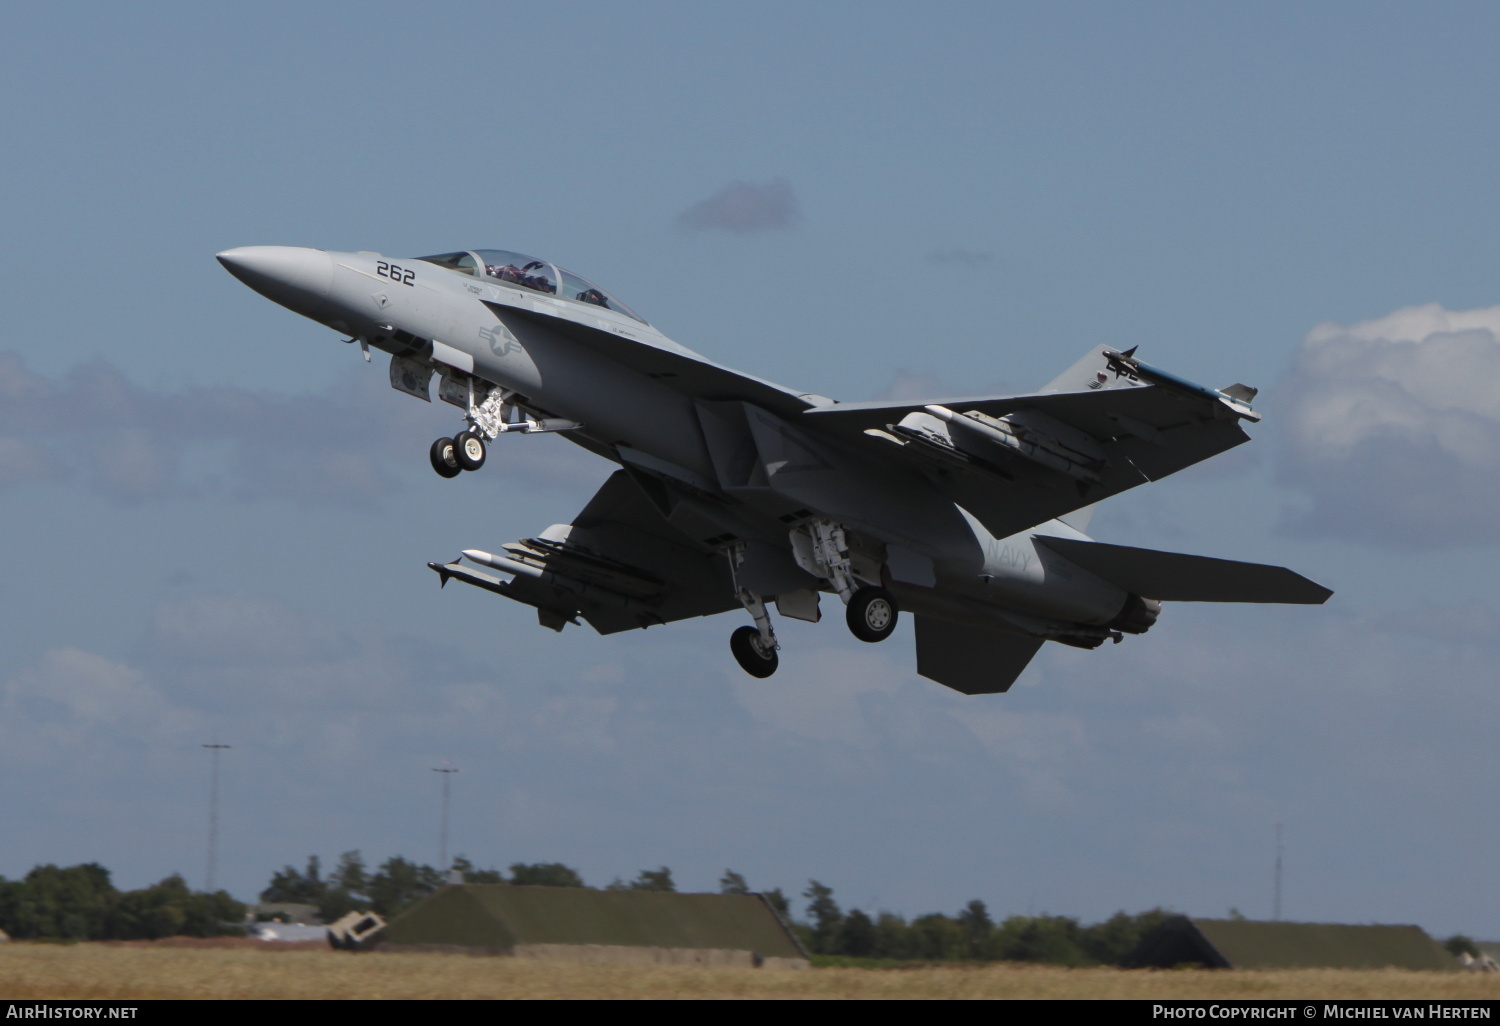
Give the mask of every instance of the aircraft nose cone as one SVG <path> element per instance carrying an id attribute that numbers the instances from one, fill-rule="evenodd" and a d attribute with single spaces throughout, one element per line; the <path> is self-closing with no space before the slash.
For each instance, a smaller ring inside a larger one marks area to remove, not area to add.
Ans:
<path id="1" fill-rule="evenodd" d="M 256 291 L 275 302 L 308 316 L 314 316 L 324 308 L 332 281 L 334 261 L 326 251 L 311 248 L 278 246 L 250 246 L 230 249 L 217 254 L 217 259 L 231 274 Z"/>

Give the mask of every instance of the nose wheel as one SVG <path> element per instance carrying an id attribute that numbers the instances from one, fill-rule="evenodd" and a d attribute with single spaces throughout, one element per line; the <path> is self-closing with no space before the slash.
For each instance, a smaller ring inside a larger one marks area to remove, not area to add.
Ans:
<path id="1" fill-rule="evenodd" d="M 860 640 L 871 643 L 881 642 L 889 637 L 896 627 L 899 611 L 893 596 L 885 588 L 866 586 L 855 591 L 846 607 L 846 618 L 849 629 Z"/>
<path id="2" fill-rule="evenodd" d="M 462 469 L 470 471 L 476 471 L 484 465 L 487 452 L 485 443 L 481 437 L 470 431 L 464 431 L 455 437 L 455 458 Z"/>
<path id="3" fill-rule="evenodd" d="M 482 438 L 472 432 L 464 431 L 454 438 L 440 438 L 432 444 L 429 455 L 432 468 L 443 478 L 454 478 L 461 472 L 479 470 L 485 463 L 487 448 Z"/>
<path id="4" fill-rule="evenodd" d="M 456 477 L 464 468 L 458 464 L 457 449 L 454 438 L 438 438 L 431 446 L 429 454 L 432 467 L 441 477 L 448 478 Z"/>
<path id="5" fill-rule="evenodd" d="M 747 625 L 736 629 L 731 635 L 730 642 L 731 651 L 739 665 L 750 675 L 759 678 L 766 678 L 774 674 L 780 662 L 774 643 L 768 645 L 762 638 L 761 633 L 757 627 Z"/>

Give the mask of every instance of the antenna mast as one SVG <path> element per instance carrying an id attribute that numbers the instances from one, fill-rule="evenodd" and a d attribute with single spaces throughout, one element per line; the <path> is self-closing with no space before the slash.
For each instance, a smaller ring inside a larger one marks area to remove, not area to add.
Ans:
<path id="1" fill-rule="evenodd" d="M 450 802 L 450 785 L 451 775 L 460 772 L 457 768 L 451 767 L 433 768 L 432 772 L 442 773 L 441 811 L 439 845 L 439 869 L 445 871 L 450 867 L 448 856 L 449 810 Z"/>
<path id="2" fill-rule="evenodd" d="M 211 751 L 211 781 L 209 805 L 209 824 L 204 893 L 213 893 L 214 888 L 218 841 L 219 814 L 218 810 L 219 798 L 219 758 L 221 751 L 231 749 L 230 745 L 214 743 L 199 746 Z"/>
<path id="3" fill-rule="evenodd" d="M 1278 822 L 1275 827 L 1276 849 L 1274 876 L 1273 920 L 1278 921 L 1282 920 L 1282 895 L 1283 861 L 1282 823 Z"/>

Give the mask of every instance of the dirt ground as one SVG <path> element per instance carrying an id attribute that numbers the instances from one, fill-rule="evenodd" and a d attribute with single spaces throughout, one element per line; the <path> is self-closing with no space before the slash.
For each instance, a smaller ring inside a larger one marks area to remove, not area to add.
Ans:
<path id="1" fill-rule="evenodd" d="M 0 944 L 0 999 L 312 998 L 501 999 L 594 998 L 844 998 L 848 999 L 927 998 L 1221 999 L 1226 998 L 1351 999 L 1500 999 L 1500 977 L 1474 974 L 1382 971 L 1132 971 L 1011 965 L 880 970 L 831 968 L 796 971 L 684 967 L 582 966 L 488 957 L 384 953 L 350 954 L 295 945 L 242 941 L 235 942 L 71 944 Z"/>

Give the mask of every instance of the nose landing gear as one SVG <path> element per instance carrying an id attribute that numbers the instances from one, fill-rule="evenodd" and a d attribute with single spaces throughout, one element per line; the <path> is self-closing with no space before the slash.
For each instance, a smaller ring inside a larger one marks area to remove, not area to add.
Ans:
<path id="1" fill-rule="evenodd" d="M 444 398 L 456 405 L 467 405 L 466 421 L 469 427 L 452 438 L 441 438 L 433 443 L 430 455 L 433 468 L 441 477 L 452 478 L 462 471 L 476 471 L 485 464 L 488 443 L 503 434 L 514 432 L 530 434 L 576 430 L 584 427 L 581 423 L 561 418 L 535 416 L 511 400 L 516 394 L 496 386 L 485 385 L 472 379 L 457 383 L 457 392 L 444 392 Z M 483 402 L 475 402 L 482 394 Z"/>
<path id="2" fill-rule="evenodd" d="M 465 407 L 467 428 L 452 438 L 441 438 L 434 442 L 430 452 L 431 463 L 435 471 L 444 478 L 453 478 L 463 471 L 476 471 L 484 465 L 487 454 L 487 442 L 505 431 L 508 412 L 512 409 L 508 401 L 510 394 L 503 389 L 478 383 L 472 378 L 462 381 L 444 378 L 443 396 L 446 400 Z"/>
<path id="3" fill-rule="evenodd" d="M 430 448 L 429 456 L 433 469 L 443 478 L 452 478 L 464 471 L 476 471 L 484 465 L 487 454 L 487 447 L 482 437 L 472 431 L 465 431 L 452 438 L 446 437 L 437 439 Z"/>

